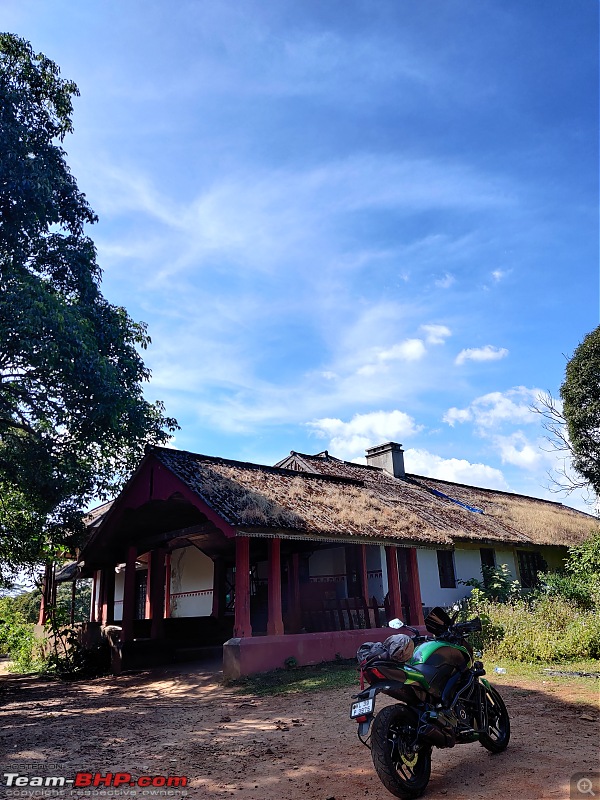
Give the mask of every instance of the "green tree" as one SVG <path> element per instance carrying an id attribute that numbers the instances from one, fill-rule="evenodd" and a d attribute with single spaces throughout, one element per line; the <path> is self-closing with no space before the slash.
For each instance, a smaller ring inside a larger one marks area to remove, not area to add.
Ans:
<path id="1" fill-rule="evenodd" d="M 139 353 L 150 343 L 145 324 L 132 321 L 125 309 L 109 304 L 100 291 L 101 274 L 92 240 L 85 234 L 85 226 L 97 220 L 66 164 L 62 141 L 72 130 L 72 97 L 79 93 L 74 83 L 61 78 L 58 66 L 42 54 L 35 54 L 28 42 L 11 34 L 0 34 L 0 561 L 0 580 L 12 569 L 39 561 L 58 547 L 71 548 L 82 527 L 81 509 L 92 499 L 110 497 L 139 458 L 146 442 L 164 443 L 176 426 L 175 420 L 165 417 L 162 404 L 145 401 L 142 388 L 150 376 Z"/>
<path id="2" fill-rule="evenodd" d="M 585 482 L 591 486 L 596 495 L 600 495 L 600 326 L 587 335 L 575 351 L 566 368 L 565 378 L 560 391 L 572 457 L 572 466 Z"/>

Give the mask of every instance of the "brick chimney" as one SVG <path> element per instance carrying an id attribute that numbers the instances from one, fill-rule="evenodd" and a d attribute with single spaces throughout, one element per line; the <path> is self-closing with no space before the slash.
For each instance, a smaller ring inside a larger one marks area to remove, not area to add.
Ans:
<path id="1" fill-rule="evenodd" d="M 402 478 L 405 476 L 404 459 L 404 452 L 400 443 L 390 442 L 366 449 L 366 456 L 368 465 L 382 468 L 385 471 L 398 478 Z"/>

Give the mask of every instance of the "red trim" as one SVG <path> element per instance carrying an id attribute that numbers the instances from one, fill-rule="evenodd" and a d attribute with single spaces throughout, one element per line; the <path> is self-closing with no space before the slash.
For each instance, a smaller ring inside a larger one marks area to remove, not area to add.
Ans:
<path id="1" fill-rule="evenodd" d="M 216 512 L 195 492 L 182 480 L 155 458 L 151 453 L 144 457 L 139 467 L 107 513 L 104 519 L 84 549 L 83 558 L 88 552 L 87 560 L 93 563 L 93 550 L 98 540 L 104 540 L 117 529 L 125 511 L 138 508 L 151 500 L 168 500 L 174 493 L 178 493 L 191 503 L 228 538 L 234 538 L 237 531 Z"/>

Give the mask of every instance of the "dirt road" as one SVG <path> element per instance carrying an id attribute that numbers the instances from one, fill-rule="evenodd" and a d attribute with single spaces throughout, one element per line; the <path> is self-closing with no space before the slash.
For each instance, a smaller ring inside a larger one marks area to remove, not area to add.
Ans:
<path id="1" fill-rule="evenodd" d="M 210 673 L 182 667 L 145 674 L 106 678 L 68 685 L 34 679 L 0 679 L 0 740 L 3 774 L 73 776 L 80 771 L 182 776 L 188 776 L 187 794 L 180 789 L 160 790 L 153 789 L 87 790 L 53 789 L 53 796 L 31 787 L 20 789 L 6 787 L 6 778 L 1 778 L 1 797 L 140 797 L 157 796 L 222 799 L 235 796 L 249 800 L 352 800 L 390 797 L 373 772 L 369 751 L 358 742 L 354 725 L 348 718 L 350 691 L 337 689 L 305 694 L 259 697 L 222 687 Z M 509 708 L 514 731 L 508 751 L 495 757 L 476 744 L 434 751 L 432 777 L 426 796 L 429 800 L 569 800 L 569 780 L 574 773 L 599 770 L 598 681 L 547 682 L 516 679 L 504 674 L 496 682 Z"/>

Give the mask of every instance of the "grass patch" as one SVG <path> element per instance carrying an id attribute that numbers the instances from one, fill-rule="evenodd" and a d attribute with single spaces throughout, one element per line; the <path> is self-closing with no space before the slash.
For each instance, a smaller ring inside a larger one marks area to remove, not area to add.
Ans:
<path id="1" fill-rule="evenodd" d="M 493 681 L 510 683 L 511 679 L 524 679 L 561 685 L 577 683 L 589 686 L 599 686 L 598 678 L 588 677 L 551 675 L 543 671 L 547 669 L 563 672 L 574 673 L 580 672 L 600 674 L 600 660 L 595 659 L 555 662 L 524 662 L 496 656 L 492 653 L 484 653 L 484 665 L 486 669 L 488 679 Z M 507 670 L 505 675 L 497 675 L 493 670 L 496 665 Z"/>
<path id="2" fill-rule="evenodd" d="M 257 696 L 266 696 L 282 694 L 296 694 L 335 689 L 359 690 L 359 674 L 354 659 L 334 662 L 327 662 L 314 666 L 297 667 L 289 670 L 280 669 L 231 681 L 227 685 L 244 694 L 253 694 Z M 543 662 L 529 663 L 503 658 L 496 658 L 493 653 L 484 654 L 484 662 L 487 672 L 487 677 L 494 682 L 511 684 L 511 680 L 525 679 L 541 683 L 563 685 L 577 683 L 588 687 L 599 686 L 597 678 L 584 677 L 554 676 L 544 672 L 545 668 L 567 672 L 577 672 L 600 673 L 600 660 L 584 660 L 564 662 Z M 492 671 L 496 665 L 508 670 L 505 675 L 497 675 Z M 524 694 L 529 694 L 530 690 L 524 689 Z"/>
<path id="3" fill-rule="evenodd" d="M 298 667 L 288 670 L 280 669 L 257 675 L 245 677 L 228 683 L 242 693 L 251 693 L 258 696 L 299 693 L 319 691 L 330 689 L 348 688 L 359 689 L 359 676 L 356 661 L 353 659 L 334 662 L 328 662 L 313 666 Z"/>

